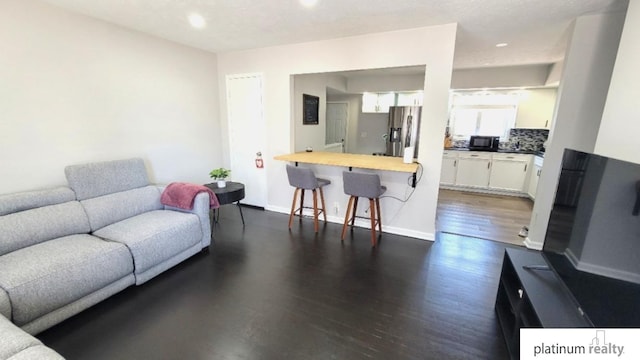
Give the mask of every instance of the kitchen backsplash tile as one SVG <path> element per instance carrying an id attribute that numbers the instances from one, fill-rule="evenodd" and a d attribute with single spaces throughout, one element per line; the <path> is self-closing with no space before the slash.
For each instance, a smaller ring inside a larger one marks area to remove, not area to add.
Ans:
<path id="1" fill-rule="evenodd" d="M 514 128 L 510 130 L 509 139 L 508 141 L 500 142 L 499 148 L 504 150 L 541 151 L 544 143 L 547 139 L 549 134 L 549 129 L 524 129 Z M 452 143 L 452 148 L 468 148 L 469 140 L 454 140 Z"/>
<path id="2" fill-rule="evenodd" d="M 527 151 L 541 151 L 543 147 L 544 142 L 548 139 L 549 131 L 548 129 L 524 129 L 514 128 L 510 130 L 509 140 L 500 144 L 502 148 L 515 150 L 517 149 Z"/>

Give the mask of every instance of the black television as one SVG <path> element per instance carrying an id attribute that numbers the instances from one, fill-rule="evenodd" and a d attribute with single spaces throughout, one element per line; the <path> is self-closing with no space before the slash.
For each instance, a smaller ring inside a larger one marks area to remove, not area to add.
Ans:
<path id="1" fill-rule="evenodd" d="M 577 306 L 577 310 L 593 327 L 640 327 L 640 164 L 628 162 L 574 150 L 566 149 L 563 155 L 562 167 L 549 220 L 542 253 L 549 266 L 563 283 Z"/>

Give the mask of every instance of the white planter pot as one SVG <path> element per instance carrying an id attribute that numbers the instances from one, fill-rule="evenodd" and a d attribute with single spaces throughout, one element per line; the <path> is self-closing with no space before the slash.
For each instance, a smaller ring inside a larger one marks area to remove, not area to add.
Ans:
<path id="1" fill-rule="evenodd" d="M 218 180 L 217 183 L 218 188 L 222 188 L 226 187 L 226 180 Z"/>

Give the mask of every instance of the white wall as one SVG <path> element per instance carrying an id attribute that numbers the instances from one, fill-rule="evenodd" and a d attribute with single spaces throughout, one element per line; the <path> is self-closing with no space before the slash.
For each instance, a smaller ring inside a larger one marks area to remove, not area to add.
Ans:
<path id="1" fill-rule="evenodd" d="M 208 171 L 222 163 L 218 114 L 217 59 L 215 55 L 152 37 L 31 0 L 2 0 L 0 6 L 0 194 L 66 184 L 63 170 L 66 165 L 97 160 L 108 160 L 137 156 L 145 159 L 152 180 L 163 183 L 177 180 L 208 183 Z"/>
<path id="2" fill-rule="evenodd" d="M 402 204 L 386 198 L 382 203 L 383 211 L 383 226 L 386 230 L 425 239 L 434 239 L 435 219 L 442 151 L 442 140 L 447 118 L 448 92 L 450 83 L 457 24 L 444 25 L 298 44 L 220 54 L 218 64 L 220 80 L 228 74 L 255 72 L 262 72 L 265 77 L 265 115 L 267 123 L 267 145 L 265 167 L 269 189 L 267 209 L 285 212 L 289 211 L 293 190 L 288 184 L 285 172 L 285 163 L 273 160 L 273 156 L 290 153 L 294 148 L 294 127 L 292 123 L 292 74 L 340 71 L 426 64 L 424 108 L 419 159 L 426 170 L 410 201 Z M 335 203 L 340 204 L 340 212 L 331 216 L 331 220 L 342 222 L 347 199 L 342 190 L 341 169 L 329 167 L 317 167 L 318 174 L 329 178 L 334 182 L 325 193 L 329 208 Z M 385 172 L 381 174 L 383 182 L 389 185 L 389 192 L 393 195 L 404 197 L 408 174 Z M 401 52 L 383 51 L 392 47 L 406 49 Z M 226 100 L 221 96 L 221 109 L 226 109 Z M 226 126 L 226 114 L 222 110 L 223 126 Z M 220 90 L 225 88 L 224 82 L 220 81 Z"/>
<path id="3" fill-rule="evenodd" d="M 389 113 L 364 113 L 360 112 L 357 131 L 357 137 L 358 137 L 356 153 L 361 154 L 366 154 L 370 155 L 374 153 L 386 152 L 386 139 L 382 137 L 389 132 L 387 128 L 389 121 Z"/>
<path id="4" fill-rule="evenodd" d="M 529 231 L 529 235 L 525 242 L 530 248 L 542 248 L 549 218 L 555 195 L 564 149 L 569 148 L 589 152 L 593 152 L 617 51 L 620 36 L 624 22 L 624 13 L 583 16 L 576 19 L 573 25 L 573 30 L 565 58 L 562 78 L 559 86 L 554 118 L 546 151 L 544 164 L 539 181 Z"/>
<path id="5" fill-rule="evenodd" d="M 631 1 L 628 8 L 626 18 L 610 86 L 595 148 L 596 153 L 611 157 L 633 162 L 640 163 L 640 152 L 638 146 L 637 134 L 640 134 L 640 122 L 638 118 L 638 102 L 640 98 L 640 71 L 638 67 L 640 63 L 640 49 L 637 44 L 640 34 L 640 4 L 636 1 Z"/>
<path id="6" fill-rule="evenodd" d="M 294 132 L 295 144 L 294 151 L 304 151 L 308 146 L 317 151 L 322 151 L 326 143 L 326 115 L 327 87 L 342 91 L 346 91 L 347 82 L 346 78 L 329 73 L 324 74 L 316 74 L 294 75 L 294 120 L 295 134 Z M 303 94 L 311 95 L 319 97 L 319 108 L 318 125 L 313 125 L 309 124 L 305 125 L 302 123 L 303 113 Z"/>
<path id="7" fill-rule="evenodd" d="M 564 66 L 564 60 L 555 63 L 551 65 L 548 76 L 545 82 L 546 87 L 547 86 L 558 86 L 562 77 L 562 70 Z"/>
<path id="8" fill-rule="evenodd" d="M 376 92 L 405 91 L 415 91 L 423 89 L 424 85 L 424 75 L 380 75 L 378 76 L 365 76 L 348 79 L 347 92 L 352 93 Z"/>
<path id="9" fill-rule="evenodd" d="M 544 86 L 548 77 L 551 66 L 547 64 L 535 65 L 511 66 L 489 68 L 465 69 L 457 69 L 453 74 L 451 85 L 452 89 L 498 88 L 507 87 Z"/>

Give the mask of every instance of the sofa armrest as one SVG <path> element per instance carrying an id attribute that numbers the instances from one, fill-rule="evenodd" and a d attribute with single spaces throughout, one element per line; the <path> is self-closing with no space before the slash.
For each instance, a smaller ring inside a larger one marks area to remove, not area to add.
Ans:
<path id="1" fill-rule="evenodd" d="M 202 248 L 205 248 L 209 246 L 211 242 L 211 238 L 210 207 L 209 208 L 210 201 L 208 193 L 200 193 L 195 197 L 194 202 L 193 209 L 189 210 L 182 209 L 170 206 L 164 205 L 165 210 L 170 210 L 182 212 L 195 214 L 199 219 L 203 236 L 201 243 Z M 158 186 L 161 193 L 166 186 Z"/>

